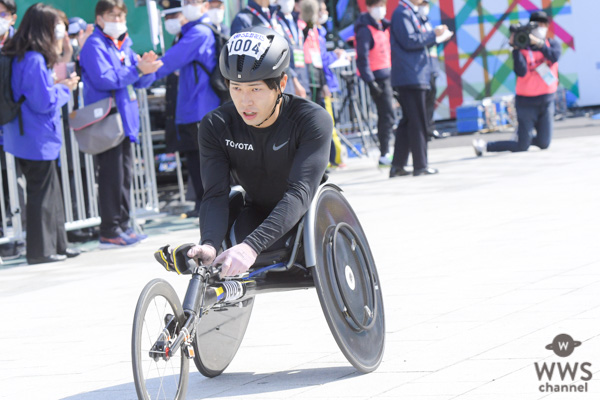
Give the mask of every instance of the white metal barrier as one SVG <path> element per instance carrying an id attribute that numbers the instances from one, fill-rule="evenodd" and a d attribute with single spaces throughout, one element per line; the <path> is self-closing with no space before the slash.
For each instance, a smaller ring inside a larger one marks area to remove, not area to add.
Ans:
<path id="1" fill-rule="evenodd" d="M 132 186 L 131 195 L 132 199 L 131 204 L 131 216 L 133 221 L 138 218 L 143 218 L 150 219 L 160 215 L 158 194 L 155 168 L 151 126 L 149 112 L 147 92 L 143 89 L 137 91 L 138 101 L 140 109 L 140 133 L 138 142 L 132 147 L 133 157 Z"/>
<path id="2" fill-rule="evenodd" d="M 60 130 L 63 140 L 59 158 L 65 216 L 65 227 L 67 231 L 96 226 L 100 224 L 96 178 L 96 170 L 93 156 L 81 153 L 73 131 L 64 132 L 62 122 Z M 133 161 L 131 199 L 131 218 L 135 228 L 139 230 L 139 226 L 135 223 L 136 219 L 151 219 L 160 215 L 149 112 L 146 90 L 137 90 L 140 109 L 140 134 L 138 143 L 132 145 Z M 25 239 L 26 233 L 22 223 L 22 215 L 25 211 L 26 198 L 20 201 L 17 171 L 15 160 L 11 154 L 5 152 L 5 165 L 8 193 L 4 190 L 4 176 L 0 173 L 0 215 L 3 235 L 0 239 L 0 245 Z M 72 97 L 68 108 L 70 113 L 74 107 Z M 8 194 L 8 209 L 5 203 L 6 194 Z M 79 98 L 79 104 L 83 105 L 83 99 Z M 80 83 L 80 93 L 82 88 Z"/>

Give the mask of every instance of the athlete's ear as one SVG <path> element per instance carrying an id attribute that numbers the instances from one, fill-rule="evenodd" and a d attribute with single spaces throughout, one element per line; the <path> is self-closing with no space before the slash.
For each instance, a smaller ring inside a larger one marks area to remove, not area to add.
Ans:
<path id="1" fill-rule="evenodd" d="M 288 75 L 284 73 L 282 79 L 281 78 L 280 84 L 281 92 L 283 92 L 284 91 L 288 81 Z"/>

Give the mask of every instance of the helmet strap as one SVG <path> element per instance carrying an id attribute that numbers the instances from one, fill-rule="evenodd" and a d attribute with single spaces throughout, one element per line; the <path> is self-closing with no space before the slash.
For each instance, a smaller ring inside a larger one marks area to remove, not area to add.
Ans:
<path id="1" fill-rule="evenodd" d="M 272 117 L 275 112 L 276 109 L 282 98 L 282 93 L 280 88 L 278 85 L 278 94 L 275 105 L 274 105 L 272 110 L 268 117 L 260 123 L 255 126 L 258 127 L 259 127 Z"/>

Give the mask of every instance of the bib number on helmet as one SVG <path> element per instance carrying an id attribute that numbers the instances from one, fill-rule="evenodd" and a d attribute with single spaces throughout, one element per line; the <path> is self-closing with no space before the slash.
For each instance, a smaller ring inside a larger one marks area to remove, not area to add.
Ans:
<path id="1" fill-rule="evenodd" d="M 264 54 L 267 49 L 269 41 L 265 35 L 250 32 L 242 32 L 234 35 L 227 43 L 229 55 L 243 55 L 250 56 L 256 59 L 258 59 Z"/>

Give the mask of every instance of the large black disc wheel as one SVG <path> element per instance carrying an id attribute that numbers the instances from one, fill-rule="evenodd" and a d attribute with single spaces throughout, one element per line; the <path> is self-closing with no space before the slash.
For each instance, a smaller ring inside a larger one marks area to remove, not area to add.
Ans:
<path id="1" fill-rule="evenodd" d="M 241 344 L 250 318 L 254 303 L 254 296 L 236 304 L 212 309 L 202 316 L 198 324 L 193 344 L 195 352 L 194 363 L 201 374 L 210 378 L 220 375 L 227 367 L 233 359 Z"/>
<path id="2" fill-rule="evenodd" d="M 374 371 L 380 365 L 384 350 L 385 330 L 384 311 L 381 287 L 373 256 L 363 230 L 354 212 L 345 198 L 335 186 L 325 186 L 319 192 L 311 209 L 309 221 L 313 230 L 314 261 L 313 277 L 322 308 L 331 331 L 341 351 L 352 365 L 361 372 L 366 373 Z"/>
<path id="3" fill-rule="evenodd" d="M 189 365 L 188 360 L 180 349 L 176 349 L 174 356 L 168 347 L 186 321 L 181 304 L 174 290 L 169 283 L 160 279 L 155 279 L 147 284 L 140 295 L 135 312 L 132 336 L 132 358 L 134 379 L 138 398 L 147 400 L 164 399 L 185 399 L 188 381 Z"/>

